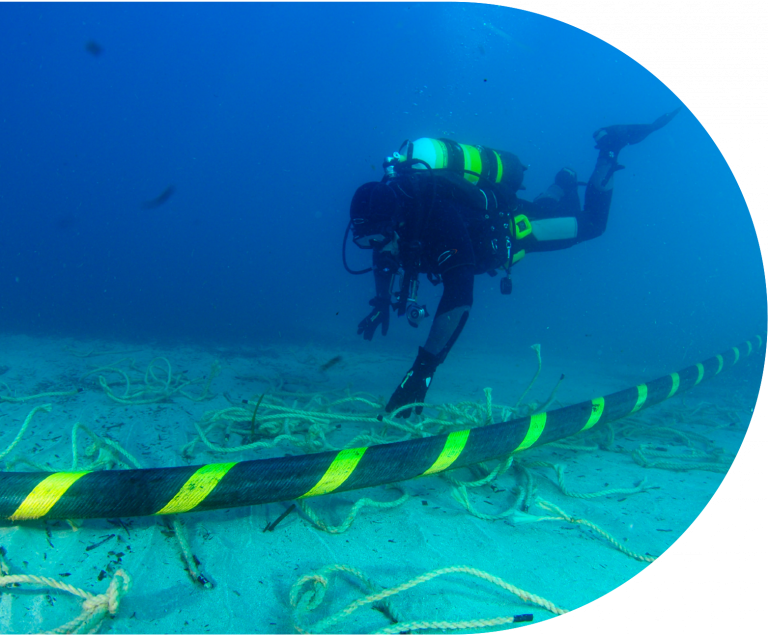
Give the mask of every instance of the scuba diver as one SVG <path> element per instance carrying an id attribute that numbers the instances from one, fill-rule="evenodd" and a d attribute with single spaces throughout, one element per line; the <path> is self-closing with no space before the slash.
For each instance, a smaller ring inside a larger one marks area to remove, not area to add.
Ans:
<path id="1" fill-rule="evenodd" d="M 385 177 L 379 182 L 370 182 L 359 187 L 352 198 L 344 248 L 351 229 L 356 246 L 372 250 L 372 267 L 356 272 L 348 267 L 343 249 L 344 267 L 351 273 L 374 273 L 376 296 L 369 301 L 373 311 L 359 323 L 358 333 L 370 341 L 380 325 L 382 335 L 387 335 L 391 307 L 415 327 L 428 315 L 426 307 L 417 303 L 419 273 L 424 273 L 433 284 L 443 283 L 443 292 L 426 341 L 386 405 L 386 410 L 406 419 L 412 413 L 410 405 L 423 403 L 437 368 L 443 363 L 466 323 L 472 306 L 474 276 L 487 273 L 493 276 L 502 270 L 501 294 L 511 294 L 510 268 L 528 253 L 563 249 L 600 236 L 606 229 L 615 173 L 625 167 L 617 162 L 619 153 L 625 146 L 639 143 L 653 132 L 667 125 L 679 111 L 680 107 L 648 124 L 617 125 L 600 128 L 593 135 L 599 153 L 594 171 L 587 183 L 578 182 L 576 172 L 566 167 L 558 172 L 552 185 L 532 202 L 518 198 L 526 168 L 514 154 L 479 146 L 463 145 L 447 139 L 423 139 L 407 142 L 384 163 Z M 577 186 L 586 185 L 582 210 Z M 423 407 L 415 405 L 416 414 L 421 414 Z"/>

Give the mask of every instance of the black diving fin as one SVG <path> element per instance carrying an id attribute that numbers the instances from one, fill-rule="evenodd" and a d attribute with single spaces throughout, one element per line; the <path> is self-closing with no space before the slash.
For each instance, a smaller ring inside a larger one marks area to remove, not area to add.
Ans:
<path id="1" fill-rule="evenodd" d="M 627 145 L 633 145 L 641 142 L 649 135 L 667 125 L 678 113 L 682 108 L 682 106 L 670 112 L 662 115 L 650 124 L 626 124 L 614 125 L 599 129 L 593 134 L 596 144 L 595 148 L 607 154 L 614 163 L 605 176 L 602 183 L 603 187 L 610 179 L 614 173 L 626 167 L 617 163 L 617 157 L 620 150 Z"/>
<path id="2" fill-rule="evenodd" d="M 616 153 L 627 145 L 634 145 L 644 140 L 649 134 L 666 126 L 678 113 L 683 107 L 678 108 L 657 118 L 652 124 L 625 124 L 609 126 L 598 130 L 593 134 L 597 149 L 611 151 Z"/>

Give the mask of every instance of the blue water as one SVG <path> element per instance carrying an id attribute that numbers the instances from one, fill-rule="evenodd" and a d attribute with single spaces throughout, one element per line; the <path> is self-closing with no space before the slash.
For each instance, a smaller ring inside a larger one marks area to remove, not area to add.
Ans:
<path id="1" fill-rule="evenodd" d="M 351 277 L 341 266 L 340 249 L 352 193 L 361 183 L 382 177 L 381 162 L 407 138 L 443 136 L 515 152 L 528 165 L 525 197 L 546 189 L 558 169 L 568 164 L 586 181 L 596 158 L 590 133 L 605 124 L 649 122 L 682 103 L 653 75 L 611 46 L 577 29 L 541 16 L 501 7 L 457 4 L 0 5 L 0 10 L 0 215 L 0 331 L 30 334 L 235 344 L 276 340 L 352 343 L 373 291 L 371 276 Z M 501 297 L 497 278 L 476 278 L 474 314 L 456 348 L 504 345 L 512 350 L 536 340 L 578 356 L 669 365 L 713 353 L 765 329 L 765 283 L 757 239 L 745 202 L 724 158 L 692 112 L 684 110 L 666 129 L 623 151 L 608 229 L 603 237 L 561 252 L 532 255 L 513 269 L 513 296 Z M 426 336 L 427 325 L 415 332 L 400 319 L 385 340 L 377 337 L 370 347 L 414 349 Z M 162 207 L 141 208 L 173 184 L 175 192 Z M 352 266 L 364 266 L 366 255 L 349 246 Z M 427 289 L 425 295 L 434 310 L 438 296 Z"/>
<path id="2" fill-rule="evenodd" d="M 501 296 L 498 277 L 476 277 L 472 316 L 440 373 L 451 380 L 430 389 L 433 400 L 477 399 L 487 384 L 499 402 L 526 384 L 535 367 L 530 344 L 541 343 L 545 371 L 536 390 L 546 396 L 563 369 L 584 369 L 577 382 L 565 382 L 559 396 L 571 404 L 600 395 L 585 387 L 629 387 L 712 356 L 766 330 L 766 288 L 761 255 L 749 211 L 724 157 L 695 116 L 666 86 L 622 52 L 566 24 L 509 8 L 471 4 L 0 4 L 0 334 L 16 348 L 0 351 L 0 374 L 19 395 L 47 390 L 45 381 L 63 382 L 92 371 L 92 358 L 59 360 L 60 337 L 82 349 L 138 350 L 145 356 L 164 355 L 177 344 L 218 348 L 197 357 L 179 347 L 173 364 L 205 367 L 222 351 L 234 351 L 215 387 L 217 401 L 201 403 L 194 414 L 179 404 L 127 416 L 110 405 L 93 382 L 74 404 L 56 400 L 56 414 L 25 438 L 15 455 L 35 455 L 37 441 L 85 420 L 102 435 L 129 420 L 119 440 L 137 455 L 149 439 L 173 431 L 167 454 L 145 459 L 154 466 L 176 465 L 180 448 L 203 411 L 261 393 L 254 376 L 304 370 L 319 378 L 318 364 L 337 350 L 344 360 L 331 375 L 334 389 L 395 386 L 430 326 L 413 329 L 393 316 L 389 336 L 364 343 L 355 333 L 373 294 L 372 276 L 350 276 L 342 266 L 341 249 L 351 196 L 361 183 L 382 178 L 382 162 L 408 138 L 439 137 L 511 151 L 528 165 L 522 197 L 532 199 L 567 165 L 587 181 L 597 156 L 591 133 L 608 124 L 651 122 L 663 113 L 684 106 L 667 128 L 622 151 L 607 233 L 568 250 L 530 255 L 512 269 L 513 295 Z M 111 627 L 115 632 L 161 632 L 208 628 L 289 631 L 288 590 L 297 577 L 328 561 L 329 543 L 343 561 L 381 576 L 378 548 L 388 548 L 389 585 L 464 557 L 506 576 L 508 553 L 515 554 L 515 579 L 574 608 L 599 597 L 643 568 L 602 543 L 493 524 L 457 524 L 455 541 L 424 538 L 425 527 L 444 528 L 444 510 L 455 510 L 447 489 L 436 493 L 429 478 L 409 482 L 421 504 L 381 525 L 402 532 L 386 542 L 377 525 L 361 522 L 353 540 L 327 540 L 293 515 L 274 536 L 261 530 L 282 511 L 275 506 L 188 516 L 193 545 L 224 590 L 243 590 L 242 609 L 230 610 L 225 592 L 192 595 L 176 553 L 152 543 L 154 520 L 140 521 L 125 567 L 143 583 Z M 686 529 L 718 487 L 722 475 L 696 470 L 683 474 L 642 469 L 618 452 L 576 455 L 546 446 L 541 456 L 564 461 L 583 490 L 630 484 L 647 472 L 665 486 L 651 498 L 584 505 L 585 514 L 637 549 L 660 553 Z M 76 575 L 68 581 L 95 589 L 96 563 L 106 568 L 105 554 L 89 551 L 92 562 L 68 560 L 65 547 L 81 556 L 85 542 L 114 529 L 93 520 L 75 534 L 62 524 L 54 529 L 58 553 L 38 525 L 5 527 L 13 572 L 33 553 L 28 573 Z M 687 414 L 714 404 L 741 417 L 707 433 L 729 453 L 738 451 L 759 383 L 762 353 L 692 395 Z M 24 403 L 4 406 L 1 448 L 6 448 L 30 410 Z M 346 254 L 353 268 L 367 267 L 369 254 L 349 243 Z M 262 358 L 231 361 L 238 349 L 269 344 Z M 441 291 L 423 282 L 421 299 L 433 314 Z M 69 439 L 45 449 L 66 467 Z M 15 624 L 30 621 L 25 597 L 14 605 Z M 197 529 L 210 522 L 217 538 L 208 546 Z M 429 543 L 445 545 L 434 563 Z M 195 461 L 223 460 L 201 450 Z M 161 205 L 145 205 L 170 191 Z"/>

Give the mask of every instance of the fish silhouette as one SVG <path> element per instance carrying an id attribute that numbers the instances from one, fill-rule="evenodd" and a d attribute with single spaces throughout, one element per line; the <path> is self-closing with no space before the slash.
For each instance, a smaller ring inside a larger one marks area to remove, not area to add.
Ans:
<path id="1" fill-rule="evenodd" d="M 175 186 L 170 185 L 157 197 L 148 201 L 142 202 L 141 205 L 142 209 L 153 209 L 158 207 L 166 203 L 175 192 Z"/>
<path id="2" fill-rule="evenodd" d="M 94 56 L 98 56 L 102 54 L 104 50 L 103 47 L 93 40 L 89 40 L 84 47 L 86 51 Z"/>

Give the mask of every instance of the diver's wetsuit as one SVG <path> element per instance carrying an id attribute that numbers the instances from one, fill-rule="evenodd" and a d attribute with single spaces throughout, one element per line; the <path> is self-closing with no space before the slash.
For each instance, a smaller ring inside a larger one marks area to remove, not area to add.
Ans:
<path id="1" fill-rule="evenodd" d="M 664 126 L 678 113 L 679 109 L 660 117 L 651 124 L 610 126 L 599 130 L 593 135 L 600 151 L 595 168 L 587 184 L 583 210 L 580 205 L 575 172 L 565 169 L 558 173 L 554 184 L 532 202 L 519 199 L 511 189 L 481 181 L 474 186 L 461 175 L 445 171 L 412 171 L 406 176 L 398 176 L 386 182 L 387 209 L 391 206 L 398 238 L 396 248 L 374 251 L 373 264 L 377 296 L 371 302 L 375 310 L 359 325 L 358 332 L 369 340 L 380 323 L 384 335 L 388 324 L 390 283 L 392 277 L 408 260 L 408 254 L 417 253 L 412 269 L 441 278 L 444 288 L 426 343 L 420 348 L 416 361 L 396 389 L 385 408 L 389 412 L 400 408 L 399 416 L 408 417 L 411 409 L 402 406 L 423 401 L 437 366 L 443 362 L 467 321 L 472 303 L 474 276 L 507 268 L 524 254 L 563 249 L 600 236 L 606 229 L 613 187 L 613 173 L 624 168 L 618 162 L 618 152 L 626 145 L 640 142 L 652 132 Z M 524 216 L 524 230 L 510 233 L 509 224 Z M 421 244 L 415 253 L 408 245 Z M 353 199 L 352 219 L 357 218 Z"/>
<path id="2" fill-rule="evenodd" d="M 518 199 L 515 193 L 494 188 L 494 192 L 484 191 L 452 173 L 433 177 L 439 180 L 435 201 L 421 237 L 423 246 L 418 265 L 419 272 L 441 277 L 444 290 L 424 349 L 443 362 L 466 320 L 473 300 L 473 277 L 503 268 L 508 259 L 503 236 L 510 235 L 508 229 L 500 226 L 509 219 L 502 218 L 494 224 L 494 218 L 499 216 L 495 204 L 486 205 L 486 200 L 495 196 L 500 210 L 509 209 L 512 217 L 523 214 L 530 220 L 532 231 L 528 236 L 512 241 L 511 249 L 514 254 L 523 250 L 527 253 L 563 249 L 601 235 L 606 228 L 613 184 L 612 177 L 603 185 L 601 181 L 614 164 L 608 157 L 601 157 L 587 186 L 583 212 L 576 191 L 575 175 L 567 190 L 555 183 L 533 202 Z M 431 190 L 430 175 L 419 172 L 418 197 L 413 191 L 412 175 L 408 180 L 394 179 L 390 184 L 405 209 L 405 222 L 398 229 L 402 241 L 412 239 L 413 228 L 409 226 L 418 212 L 417 206 L 428 207 Z M 390 278 L 402 263 L 391 253 L 374 252 L 373 263 L 377 294 L 389 294 Z"/>

